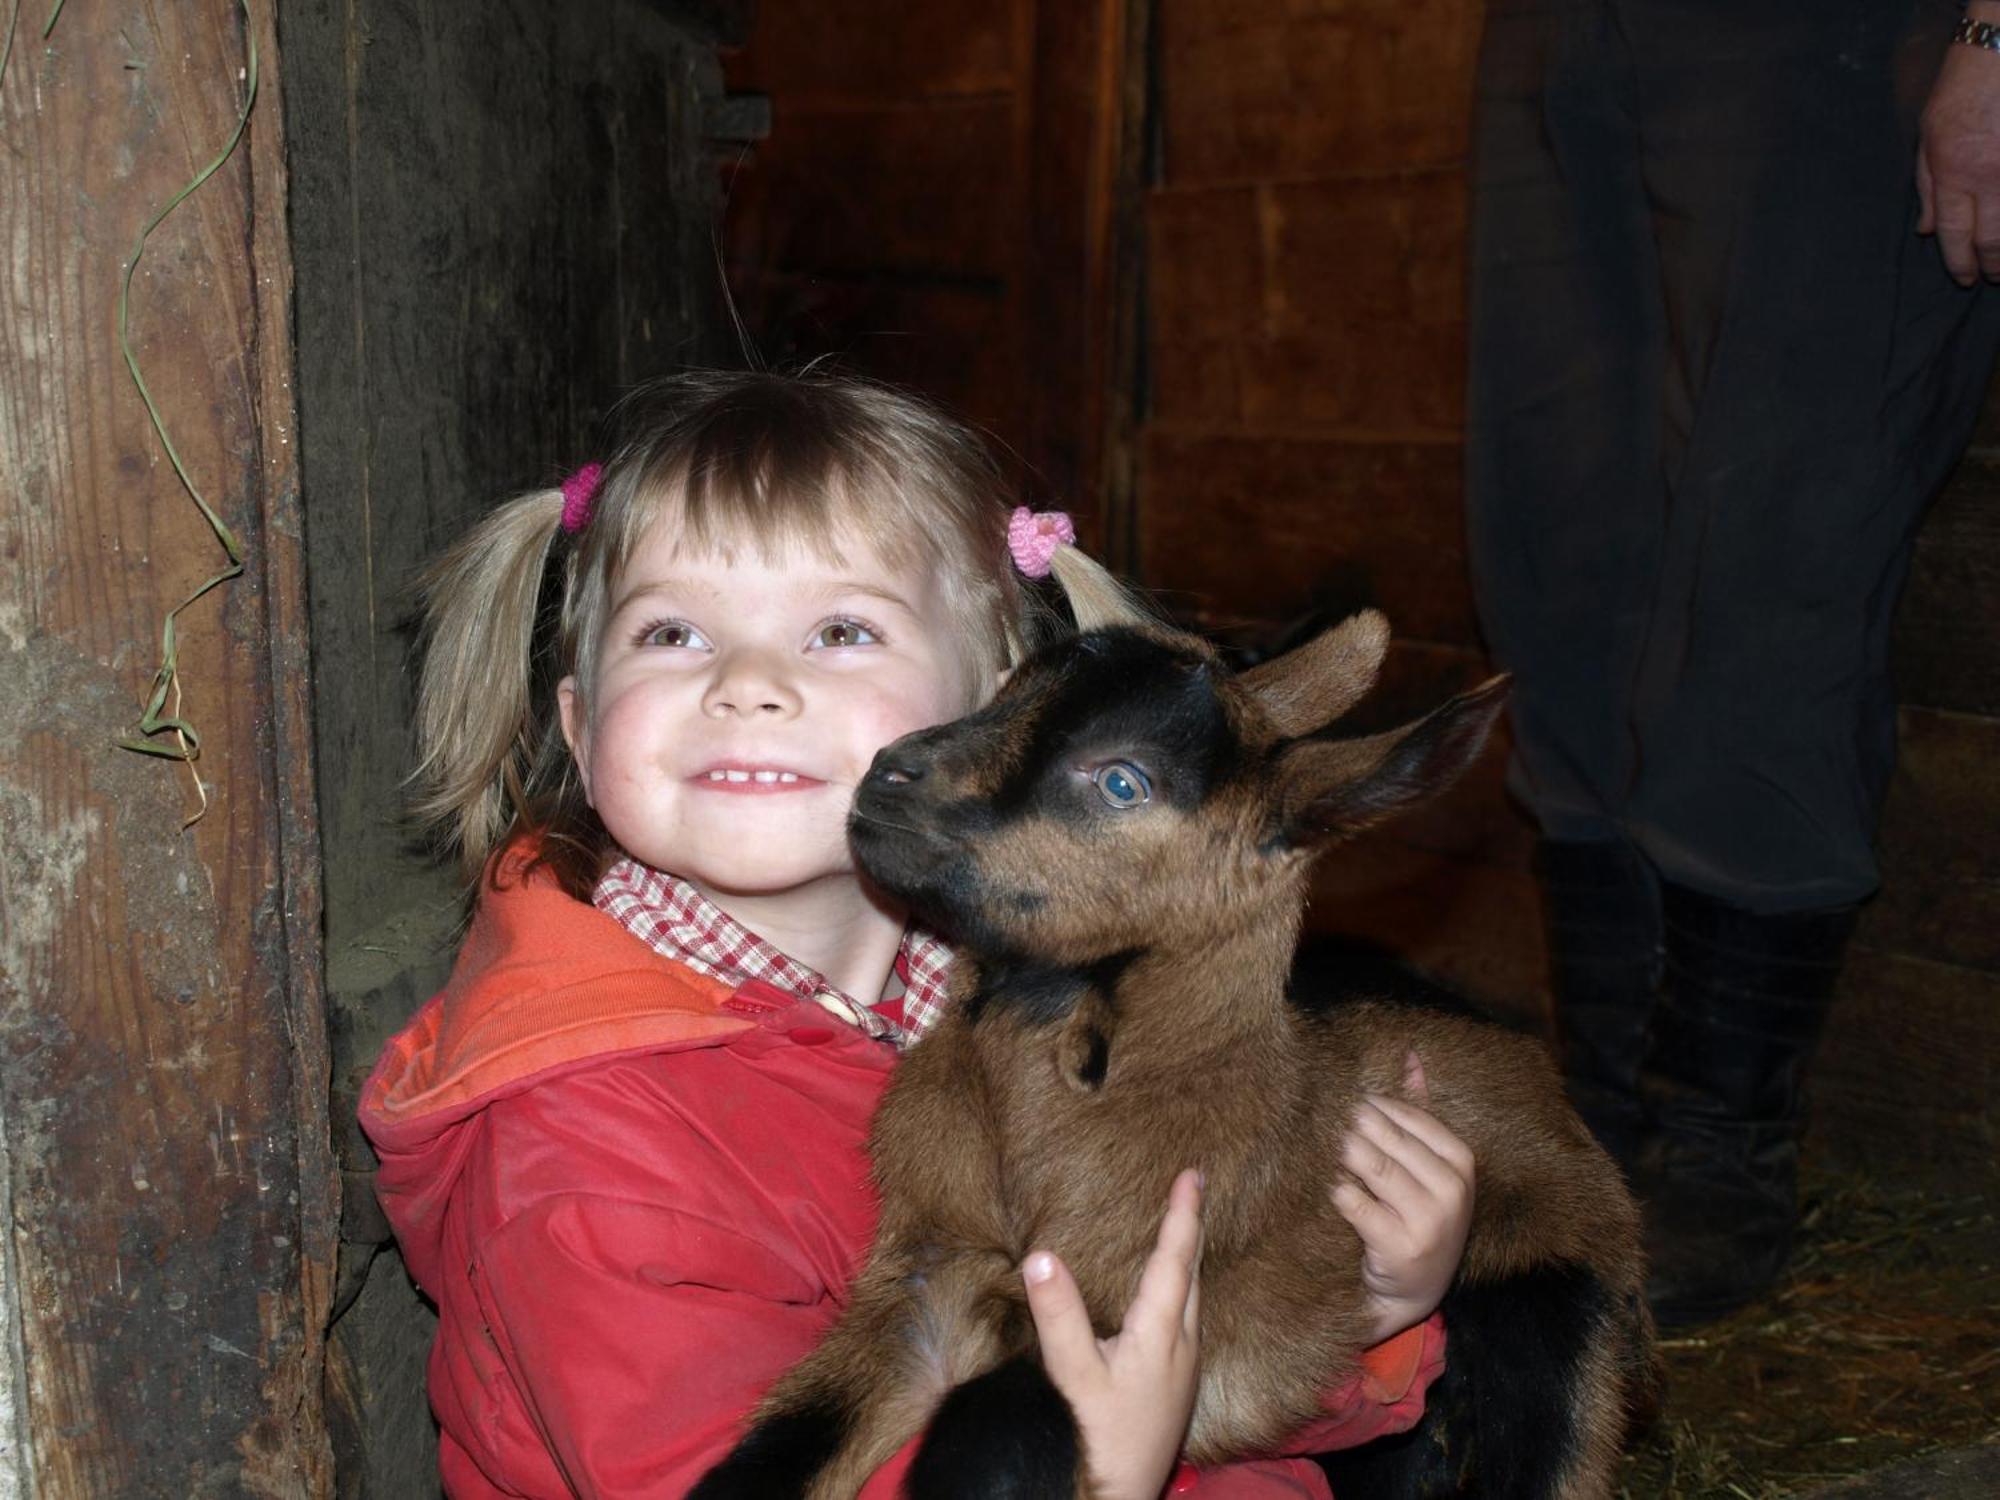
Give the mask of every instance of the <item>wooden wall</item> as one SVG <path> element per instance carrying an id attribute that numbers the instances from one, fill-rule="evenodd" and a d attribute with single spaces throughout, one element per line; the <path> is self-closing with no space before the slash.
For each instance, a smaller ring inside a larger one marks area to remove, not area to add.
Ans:
<path id="1" fill-rule="evenodd" d="M 281 66 L 270 6 L 195 0 L 153 8 L 67 6 L 43 41 L 48 9 L 20 19 L 0 92 L 0 241 L 9 248 L 0 329 L 0 858 L 0 1495 L 297 1495 L 325 1487 L 329 1453 L 319 1400 L 336 1208 L 327 1132 L 301 506 L 296 467 Z M 152 234 L 132 287 L 131 341 L 167 428 L 193 479 L 242 543 L 247 569 L 179 616 L 180 706 L 199 734 L 207 814 L 183 828 L 199 805 L 185 766 L 121 750 L 158 663 L 163 613 L 225 564 L 224 550 L 172 472 L 114 334 L 122 268 L 143 226 L 224 146 L 246 95 L 253 47 L 259 57 L 257 103 L 235 154 Z"/>
<path id="2" fill-rule="evenodd" d="M 725 174 L 728 271 L 756 358 L 779 365 L 832 354 L 844 367 L 932 394 L 989 432 L 1012 463 L 1026 498 L 1076 507 L 1102 536 L 1106 516 L 1104 434 L 1114 426 L 1105 404 L 1124 388 L 1109 372 L 1130 354 L 1129 308 L 1113 279 L 1137 155 L 1122 97 L 1138 75 L 1148 6 L 1141 0 L 848 0 L 840 5 L 764 0 L 745 48 L 727 61 L 729 86 L 770 96 L 770 139 L 739 154 Z"/>

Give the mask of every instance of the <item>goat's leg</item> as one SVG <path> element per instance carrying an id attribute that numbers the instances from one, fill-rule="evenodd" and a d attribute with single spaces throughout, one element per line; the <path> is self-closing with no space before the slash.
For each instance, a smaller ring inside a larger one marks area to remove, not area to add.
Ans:
<path id="1" fill-rule="evenodd" d="M 1032 1347 L 951 1391 L 938 1409 L 910 1471 L 907 1484 L 909 1500 L 1086 1500 L 1094 1493 L 1088 1479 L 1081 1439 L 1071 1408 L 1044 1371 L 1038 1352 Z"/>
<path id="2" fill-rule="evenodd" d="M 817 1348 L 776 1383 L 761 1402 L 749 1428 L 732 1452 L 705 1476 L 690 1494 L 690 1500 L 756 1500 L 853 1495 L 871 1472 L 923 1426 L 941 1391 L 905 1358 L 905 1331 L 922 1320 L 920 1296 L 906 1288 L 878 1285 L 871 1295 L 861 1294 Z"/>
<path id="3" fill-rule="evenodd" d="M 1004 1309 L 988 1295 L 983 1265 L 948 1259 L 918 1275 L 893 1258 L 872 1262 L 856 1284 L 854 1302 L 817 1348 L 773 1387 L 739 1445 L 691 1491 L 690 1500 L 777 1500 L 783 1497 L 847 1500 L 925 1424 L 952 1383 L 984 1373 L 1002 1355 L 998 1329 Z"/>
<path id="4" fill-rule="evenodd" d="M 1572 1383 L 1571 1414 L 1578 1458 L 1555 1492 L 1560 1500 L 1595 1500 L 1613 1493 L 1619 1456 L 1629 1436 L 1655 1416 L 1662 1381 L 1650 1313 L 1636 1286 L 1614 1300 L 1608 1297 L 1596 1315 Z"/>
<path id="5" fill-rule="evenodd" d="M 1454 1289 L 1442 1305 L 1451 1344 L 1446 1368 L 1426 1393 L 1424 1417 L 1408 1438 L 1323 1457 L 1336 1493 L 1404 1500 L 1476 1495 L 1483 1500 L 1605 1500 L 1613 1493 L 1616 1465 L 1631 1406 L 1645 1394 L 1650 1346 L 1643 1333 L 1644 1307 L 1606 1286 L 1592 1270 L 1573 1264 L 1547 1264 L 1494 1282 Z"/>

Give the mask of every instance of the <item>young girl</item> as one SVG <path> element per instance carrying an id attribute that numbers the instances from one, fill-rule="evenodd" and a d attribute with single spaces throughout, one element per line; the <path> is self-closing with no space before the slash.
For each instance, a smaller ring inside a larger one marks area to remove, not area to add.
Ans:
<path id="1" fill-rule="evenodd" d="M 706 374 L 665 381 L 626 405 L 630 434 L 601 467 L 500 508 L 443 561 L 430 578 L 419 729 L 425 804 L 478 882 L 474 917 L 450 982 L 387 1047 L 365 1090 L 361 1118 L 382 1159 L 378 1187 L 412 1273 L 440 1312 L 428 1376 L 450 1496 L 680 1496 L 729 1449 L 758 1397 L 836 1318 L 874 1229 L 865 1130 L 898 1054 L 945 1004 L 950 952 L 860 882 L 843 837 L 851 792 L 881 745 L 982 704 L 1027 645 L 1027 601 L 1009 562 L 1009 514 L 998 469 L 970 433 L 906 396 L 828 375 Z M 1194 1490 L 1217 1497 L 1326 1496 L 1316 1465 L 1277 1457 L 1197 1474 L 1174 1465 L 1194 1394 L 1198 1188 L 1191 1172 L 1175 1185 L 1152 1258 L 1120 1332 L 1099 1340 L 1063 1267 L 1042 1253 L 1025 1259 L 1026 1294 L 1051 1375 L 1076 1409 L 1093 1478 L 1112 1500 Z M 1471 1210 L 1470 1154 L 1421 1108 L 1382 1098 L 1359 1115 L 1336 1198 L 1360 1235 L 1381 1342 L 1295 1451 L 1325 1451 L 1413 1425 L 1444 1350 L 1435 1307 L 1455 1269 Z M 1045 558 L 1054 521 L 1021 514 L 1016 538 Z M 896 1493 L 908 1448 L 863 1490 L 870 1499 Z M 542 592 L 551 562 L 560 578 L 560 610 Z"/>

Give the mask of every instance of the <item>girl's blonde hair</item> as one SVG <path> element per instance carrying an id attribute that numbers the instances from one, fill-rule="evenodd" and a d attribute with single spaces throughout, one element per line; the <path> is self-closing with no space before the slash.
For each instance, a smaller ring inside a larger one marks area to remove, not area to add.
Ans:
<path id="1" fill-rule="evenodd" d="M 555 684 L 572 675 L 585 717 L 615 580 L 654 524 L 674 523 L 691 549 L 725 555 L 746 543 L 769 557 L 800 547 L 837 557 L 842 540 L 860 538 L 893 568 L 919 567 L 935 574 L 963 631 L 967 664 L 986 682 L 1025 653 L 1030 604 L 1011 567 L 1006 541 L 1009 486 L 984 444 L 967 428 L 919 399 L 866 381 L 823 373 L 697 372 L 665 379 L 636 391 L 617 412 L 623 435 L 607 458 L 591 517 L 573 538 L 560 531 L 561 490 L 534 491 L 503 504 L 443 557 L 421 581 L 423 660 L 417 710 L 416 815 L 474 878 L 496 848 L 524 829 L 542 834 L 541 854 L 572 894 L 586 897 L 611 846 L 585 799 L 560 728 Z M 1066 562 L 1058 576 L 1089 572 L 1116 588 L 1095 564 Z"/>

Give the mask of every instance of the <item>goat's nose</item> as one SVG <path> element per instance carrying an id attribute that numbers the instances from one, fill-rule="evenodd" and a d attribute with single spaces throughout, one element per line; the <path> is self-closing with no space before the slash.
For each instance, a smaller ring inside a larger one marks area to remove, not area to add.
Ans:
<path id="1" fill-rule="evenodd" d="M 882 789 L 891 789 L 921 781 L 927 770 L 918 757 L 900 746 L 889 746 L 878 752 L 865 779 L 868 785 Z"/>

